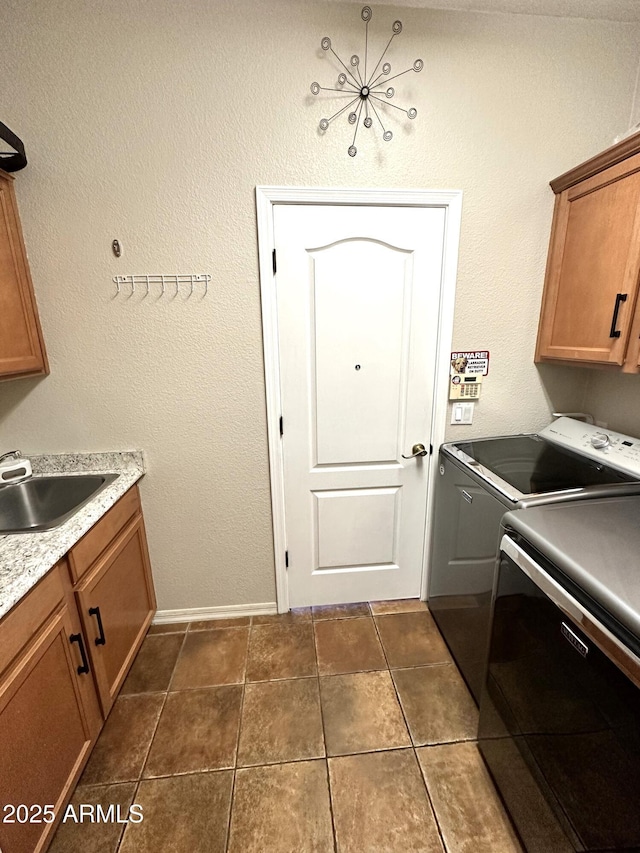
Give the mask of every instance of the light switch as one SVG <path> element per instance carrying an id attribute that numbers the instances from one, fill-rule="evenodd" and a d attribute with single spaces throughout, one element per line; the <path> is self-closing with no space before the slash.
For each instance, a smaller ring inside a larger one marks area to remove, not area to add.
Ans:
<path id="1" fill-rule="evenodd" d="M 473 416 L 474 402 L 466 402 L 464 403 L 454 403 L 452 407 L 451 422 L 452 425 L 465 425 L 472 424 L 473 420 Z"/>

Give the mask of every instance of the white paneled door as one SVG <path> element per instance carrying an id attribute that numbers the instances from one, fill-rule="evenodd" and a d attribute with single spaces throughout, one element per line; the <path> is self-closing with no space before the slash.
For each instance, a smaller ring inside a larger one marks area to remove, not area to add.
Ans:
<path id="1" fill-rule="evenodd" d="M 424 556 L 429 456 L 410 457 L 416 444 L 430 447 L 445 221 L 444 207 L 419 207 L 312 204 L 273 205 L 277 264 L 276 290 L 282 414 L 283 418 L 284 502 L 290 607 L 420 596 Z"/>

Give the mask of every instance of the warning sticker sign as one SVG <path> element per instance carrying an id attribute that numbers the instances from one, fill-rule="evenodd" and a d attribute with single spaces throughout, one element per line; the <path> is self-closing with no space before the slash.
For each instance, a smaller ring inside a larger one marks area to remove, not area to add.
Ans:
<path id="1" fill-rule="evenodd" d="M 450 372 L 451 376 L 462 374 L 473 375 L 480 375 L 484 376 L 488 375 L 489 368 L 490 352 L 486 350 L 481 351 L 460 351 L 451 353 L 451 367 Z"/>

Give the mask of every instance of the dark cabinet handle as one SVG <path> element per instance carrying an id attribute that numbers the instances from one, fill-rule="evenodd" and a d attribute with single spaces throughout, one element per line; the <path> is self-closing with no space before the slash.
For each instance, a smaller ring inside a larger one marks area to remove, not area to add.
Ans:
<path id="1" fill-rule="evenodd" d="M 616 329 L 620 304 L 627 300 L 627 293 L 617 293 L 616 298 L 611 325 L 610 336 L 612 338 L 619 338 L 621 335 L 621 330 Z"/>
<path id="2" fill-rule="evenodd" d="M 95 616 L 97 620 L 99 632 L 99 636 L 94 641 L 96 646 L 102 645 L 106 645 L 106 640 L 105 636 L 99 607 L 93 607 L 89 608 L 88 612 L 90 616 Z"/>
<path id="3" fill-rule="evenodd" d="M 89 672 L 89 666 L 83 640 L 81 633 L 76 634 L 71 634 L 69 638 L 71 643 L 78 643 L 82 661 L 82 665 L 77 667 L 77 674 L 85 674 Z"/>

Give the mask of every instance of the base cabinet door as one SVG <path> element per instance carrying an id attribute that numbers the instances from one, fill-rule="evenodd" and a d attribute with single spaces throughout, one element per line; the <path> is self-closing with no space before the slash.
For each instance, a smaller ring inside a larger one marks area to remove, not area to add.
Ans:
<path id="1" fill-rule="evenodd" d="M 85 712 L 79 679 L 92 677 L 84 668 L 80 642 L 70 638 L 82 636 L 74 631 L 74 623 L 65 607 L 52 616 L 18 658 L 18 662 L 3 677 L 0 689 L 0 807 L 0 849 L 5 853 L 37 853 L 46 847 L 71 790 L 76 783 L 93 742 L 92 725 Z"/>
<path id="2" fill-rule="evenodd" d="M 106 717 L 112 705 L 143 640 L 155 610 L 155 597 L 151 577 L 143 518 L 138 514 L 121 532 L 76 587 L 76 598 L 88 645 L 102 710 Z"/>

